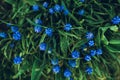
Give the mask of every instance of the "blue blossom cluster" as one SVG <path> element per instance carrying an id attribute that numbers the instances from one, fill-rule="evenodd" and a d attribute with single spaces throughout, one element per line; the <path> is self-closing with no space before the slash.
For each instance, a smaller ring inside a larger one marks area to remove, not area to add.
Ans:
<path id="1" fill-rule="evenodd" d="M 111 20 L 112 24 L 115 24 L 116 25 L 120 23 L 120 17 L 118 16 L 116 16 Z"/>

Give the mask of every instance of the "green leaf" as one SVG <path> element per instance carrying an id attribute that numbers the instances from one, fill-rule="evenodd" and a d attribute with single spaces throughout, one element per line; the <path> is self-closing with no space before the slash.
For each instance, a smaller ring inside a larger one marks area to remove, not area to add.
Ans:
<path id="1" fill-rule="evenodd" d="M 19 77 L 20 75 L 21 77 L 21 73 L 22 75 L 26 70 L 30 68 L 30 65 L 28 63 L 24 63 L 23 65 L 19 70 L 17 74 L 13 76 L 13 79 L 15 79 Z M 18 65 L 17 64 L 17 66 L 18 66 Z"/>
<path id="2" fill-rule="evenodd" d="M 105 46 L 106 49 L 111 53 L 120 53 L 120 49 L 116 49 L 115 47 L 112 47 L 108 45 L 109 46 Z"/>
<path id="3" fill-rule="evenodd" d="M 29 3 L 27 4 L 32 5 L 36 4 L 35 0 L 23 0 L 24 3 Z"/>
<path id="4" fill-rule="evenodd" d="M 110 29 L 111 30 L 115 32 L 119 31 L 118 30 L 118 28 L 115 24 L 115 26 L 111 26 Z"/>
<path id="5" fill-rule="evenodd" d="M 45 67 L 44 61 L 43 60 L 43 64 L 40 65 L 40 62 L 37 60 L 35 60 L 33 66 L 31 76 L 31 80 L 40 80 L 41 75 L 43 70 Z"/>
<path id="6" fill-rule="evenodd" d="M 113 39 L 109 41 L 109 44 L 120 44 L 120 40 L 117 39 Z"/>

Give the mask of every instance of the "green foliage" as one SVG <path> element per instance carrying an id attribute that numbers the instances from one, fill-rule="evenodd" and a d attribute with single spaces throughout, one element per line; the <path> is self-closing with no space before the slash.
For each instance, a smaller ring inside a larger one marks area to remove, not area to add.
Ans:
<path id="1" fill-rule="evenodd" d="M 112 18 L 117 15 L 120 16 L 120 12 L 119 10 L 120 4 L 120 0 L 86 0 L 83 3 L 78 0 L 48 0 L 49 4 L 48 8 L 45 8 L 41 5 L 43 5 L 44 0 L 1 0 L 0 3 L 0 32 L 6 32 L 7 34 L 7 38 L 0 38 L 0 80 L 70 80 L 66 78 L 63 76 L 65 68 L 69 68 L 72 73 L 71 77 L 75 80 L 118 80 L 120 79 L 119 74 L 120 76 L 120 24 L 114 25 L 111 22 Z M 86 53 L 81 50 L 82 46 L 88 42 L 88 40 L 84 37 L 86 36 L 86 32 L 90 32 L 94 33 L 95 46 L 91 48 L 90 47 L 86 48 L 85 49 Z M 103 50 L 103 54 L 99 56 L 98 55 L 93 57 L 91 61 L 87 62 L 84 61 L 84 56 L 89 53 L 90 48 L 91 49 L 97 49 L 95 48 L 100 48 Z M 54 7 L 55 4 L 59 4 L 65 7 L 65 9 L 68 9 L 69 11 L 68 15 L 65 16 L 64 13 L 54 13 L 53 15 L 49 14 L 49 8 Z M 13 40 L 12 35 L 13 34 L 9 26 L 7 26 L 8 22 L 15 26 L 18 26 L 22 36 L 21 40 L 17 41 Z M 80 58 L 76 59 L 76 64 L 78 65 L 74 68 L 71 68 L 68 63 L 69 60 L 73 60 L 73 58 L 71 58 L 71 52 L 73 51 L 76 50 L 80 51 Z M 59 59 L 59 63 L 57 64 L 61 67 L 60 73 L 56 74 L 53 73 L 52 68 L 51 61 L 54 57 Z M 35 23 L 35 19 L 39 19 L 38 18 L 42 20 L 43 24 L 41 25 L 42 29 L 43 30 L 39 33 L 35 33 L 34 28 L 34 26 L 38 26 L 39 25 Z M 47 28 L 49 27 L 53 28 L 53 35 L 52 37 L 48 37 L 45 33 L 45 29 Z M 23 57 L 22 58 L 22 63 L 18 65 L 14 64 L 13 59 L 17 56 Z M 46 51 L 40 51 L 39 48 L 39 44 L 43 42 L 44 42 L 48 45 Z M 86 66 L 91 66 L 93 69 L 93 73 L 90 75 L 86 74 L 85 70 Z M 64 30 L 64 26 L 67 22 L 68 23 L 72 24 L 72 29 L 68 32 Z M 38 4 L 40 10 L 36 12 L 32 11 L 32 6 L 36 4 Z M 84 9 L 85 13 L 81 16 L 77 13 L 80 9 Z M 10 47 L 10 43 L 14 43 L 14 48 Z M 52 49 L 50 53 L 49 54 L 49 49 Z"/>

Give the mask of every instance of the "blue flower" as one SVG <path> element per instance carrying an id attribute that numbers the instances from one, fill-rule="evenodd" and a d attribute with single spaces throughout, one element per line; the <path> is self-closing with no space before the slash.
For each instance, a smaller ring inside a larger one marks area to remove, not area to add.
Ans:
<path id="1" fill-rule="evenodd" d="M 69 24 L 65 24 L 64 27 L 65 32 L 66 31 L 70 31 L 72 27 L 72 25 L 68 23 Z"/>
<path id="2" fill-rule="evenodd" d="M 37 19 L 36 18 L 35 23 L 40 25 L 41 23 L 42 25 L 42 20 L 41 19 Z"/>
<path id="3" fill-rule="evenodd" d="M 11 43 L 10 46 L 12 48 L 15 46 L 14 43 Z"/>
<path id="4" fill-rule="evenodd" d="M 64 11 L 64 15 L 68 15 L 69 13 L 69 12 L 66 8 Z"/>
<path id="5" fill-rule="evenodd" d="M 96 52 L 96 50 L 90 50 L 90 54 L 91 56 L 95 56 Z"/>
<path id="6" fill-rule="evenodd" d="M 116 16 L 110 21 L 114 24 L 119 24 L 120 22 L 120 17 L 118 16 Z"/>
<path id="7" fill-rule="evenodd" d="M 82 16 L 85 12 L 84 9 L 82 9 L 78 11 L 78 14 Z"/>
<path id="8" fill-rule="evenodd" d="M 44 2 L 43 5 L 44 8 L 47 8 L 49 4 L 48 2 Z"/>
<path id="9" fill-rule="evenodd" d="M 17 32 L 13 33 L 13 39 L 16 40 L 20 40 L 21 38 L 21 34 L 18 30 Z"/>
<path id="10" fill-rule="evenodd" d="M 36 26 L 35 25 L 34 30 L 36 33 L 40 33 L 42 31 L 42 27 L 40 26 Z"/>
<path id="11" fill-rule="evenodd" d="M 58 63 L 58 59 L 52 59 L 51 62 L 52 65 L 57 65 Z"/>
<path id="12" fill-rule="evenodd" d="M 94 38 L 94 34 L 91 32 L 87 32 L 86 34 L 86 38 L 89 40 Z"/>
<path id="13" fill-rule="evenodd" d="M 16 26 L 11 26 L 11 31 L 13 32 L 17 32 L 18 31 L 18 27 Z"/>
<path id="14" fill-rule="evenodd" d="M 10 27 L 11 27 L 12 24 L 11 23 L 7 23 L 7 26 Z"/>
<path id="15" fill-rule="evenodd" d="M 45 30 L 46 36 L 47 34 L 50 38 L 51 37 L 53 33 L 53 29 L 51 28 L 46 28 Z"/>
<path id="16" fill-rule="evenodd" d="M 7 36 L 8 35 L 4 32 L 0 32 L 0 37 L 2 38 L 6 38 Z"/>
<path id="17" fill-rule="evenodd" d="M 79 52 L 75 50 L 75 51 L 72 52 L 72 58 L 76 59 L 80 57 L 80 52 Z"/>
<path id="18" fill-rule="evenodd" d="M 91 67 L 87 67 L 85 71 L 88 75 L 92 74 L 93 70 Z"/>
<path id="19" fill-rule="evenodd" d="M 84 2 L 86 0 L 80 0 L 80 2 Z"/>
<path id="20" fill-rule="evenodd" d="M 61 10 L 60 8 L 61 13 L 64 9 L 64 6 L 60 6 Z"/>
<path id="21" fill-rule="evenodd" d="M 54 7 L 54 10 L 57 12 L 59 12 L 61 9 L 60 5 L 56 4 Z"/>
<path id="22" fill-rule="evenodd" d="M 69 62 L 68 62 L 70 66 L 74 68 L 75 66 L 76 68 L 76 61 L 74 60 L 69 60 Z"/>
<path id="23" fill-rule="evenodd" d="M 50 14 L 53 14 L 54 12 L 53 8 L 50 8 L 49 11 Z"/>
<path id="24" fill-rule="evenodd" d="M 97 55 L 101 55 L 102 53 L 102 49 L 97 49 L 96 52 Z"/>
<path id="25" fill-rule="evenodd" d="M 41 51 L 45 51 L 47 46 L 46 43 L 45 44 L 44 42 L 40 44 L 39 47 Z"/>
<path id="26" fill-rule="evenodd" d="M 92 40 L 91 39 L 88 43 L 89 46 L 94 46 L 94 41 Z"/>
<path id="27" fill-rule="evenodd" d="M 16 64 L 20 64 L 22 62 L 22 58 L 18 56 L 19 57 L 15 57 L 13 61 L 15 65 Z"/>
<path id="28" fill-rule="evenodd" d="M 59 65 L 55 65 L 54 67 L 53 65 L 53 72 L 56 74 L 60 72 L 60 66 Z"/>
<path id="29" fill-rule="evenodd" d="M 87 61 L 90 61 L 91 59 L 92 58 L 88 55 L 86 55 L 84 59 Z"/>
<path id="30" fill-rule="evenodd" d="M 66 69 L 64 72 L 64 76 L 67 78 L 69 78 L 72 74 L 70 70 Z"/>
<path id="31" fill-rule="evenodd" d="M 38 11 L 39 10 L 39 6 L 36 4 L 32 6 L 32 10 L 34 11 Z"/>

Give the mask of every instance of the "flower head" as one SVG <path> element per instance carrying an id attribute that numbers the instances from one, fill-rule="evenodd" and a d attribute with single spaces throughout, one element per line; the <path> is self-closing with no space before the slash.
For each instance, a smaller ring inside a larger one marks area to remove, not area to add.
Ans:
<path id="1" fill-rule="evenodd" d="M 97 55 L 101 55 L 102 53 L 102 49 L 97 49 L 96 52 Z"/>
<path id="2" fill-rule="evenodd" d="M 11 43 L 10 46 L 12 48 L 16 45 L 13 43 Z"/>
<path id="3" fill-rule="evenodd" d="M 0 37 L 2 38 L 6 38 L 7 36 L 8 35 L 4 32 L 0 32 Z"/>
<path id="4" fill-rule="evenodd" d="M 51 28 L 46 28 L 45 31 L 46 35 L 50 36 L 51 37 L 53 33 L 53 29 Z"/>
<path id="5" fill-rule="evenodd" d="M 78 14 L 82 16 L 85 12 L 84 9 L 82 9 L 78 11 Z"/>
<path id="6" fill-rule="evenodd" d="M 13 61 L 15 65 L 16 64 L 20 64 L 22 62 L 22 58 L 18 56 L 19 57 L 15 57 Z"/>
<path id="7" fill-rule="evenodd" d="M 42 27 L 40 26 L 36 26 L 35 25 L 34 30 L 36 33 L 40 33 L 42 31 Z"/>
<path id="8" fill-rule="evenodd" d="M 13 39 L 16 40 L 20 40 L 21 38 L 21 34 L 18 30 L 17 32 L 13 33 Z"/>
<path id="9" fill-rule="evenodd" d="M 93 70 L 91 67 L 87 67 L 85 71 L 88 75 L 92 74 Z"/>
<path id="10" fill-rule="evenodd" d="M 44 2 L 43 5 L 44 8 L 47 8 L 49 4 L 48 2 Z"/>
<path id="11" fill-rule="evenodd" d="M 50 14 L 53 14 L 54 13 L 54 9 L 52 8 L 50 8 L 49 11 Z"/>
<path id="12" fill-rule="evenodd" d="M 39 47 L 41 51 L 45 51 L 47 46 L 46 43 L 41 43 L 39 46 Z"/>
<path id="13" fill-rule="evenodd" d="M 116 16 L 110 21 L 114 24 L 119 24 L 120 22 L 120 17 L 118 16 Z"/>
<path id="14" fill-rule="evenodd" d="M 75 66 L 76 68 L 76 61 L 74 60 L 69 60 L 69 62 L 68 62 L 70 66 L 74 68 Z"/>
<path id="15" fill-rule="evenodd" d="M 72 52 L 72 58 L 76 59 L 80 57 L 80 52 L 79 52 L 75 50 L 75 51 Z"/>
<path id="16" fill-rule="evenodd" d="M 58 63 L 58 59 L 52 59 L 51 62 L 52 65 L 57 65 Z"/>
<path id="17" fill-rule="evenodd" d="M 89 46 L 94 46 L 94 41 L 92 40 L 91 39 L 88 43 Z"/>
<path id="18" fill-rule="evenodd" d="M 38 11 L 39 10 L 39 6 L 36 4 L 32 6 L 32 10 L 34 11 Z"/>
<path id="19" fill-rule="evenodd" d="M 90 61 L 91 59 L 92 58 L 88 55 L 86 55 L 84 59 L 87 61 Z"/>
<path id="20" fill-rule="evenodd" d="M 84 2 L 86 0 L 80 0 L 80 2 Z"/>
<path id="21" fill-rule="evenodd" d="M 16 26 L 11 26 L 11 31 L 13 32 L 17 32 L 18 31 L 18 27 Z"/>
<path id="22" fill-rule="evenodd" d="M 68 15 L 69 13 L 69 12 L 66 8 L 63 13 L 65 14 L 63 15 Z"/>
<path id="23" fill-rule="evenodd" d="M 95 56 L 96 52 L 96 50 L 90 50 L 90 54 L 91 56 Z"/>
<path id="24" fill-rule="evenodd" d="M 72 74 L 70 70 L 68 69 L 67 68 L 64 72 L 64 76 L 67 78 L 69 78 Z"/>
<path id="25" fill-rule="evenodd" d="M 57 12 L 59 12 L 61 9 L 60 5 L 56 4 L 54 7 L 54 10 Z"/>
<path id="26" fill-rule="evenodd" d="M 94 38 L 94 34 L 91 32 L 87 32 L 86 34 L 86 38 L 89 40 Z"/>
<path id="27" fill-rule="evenodd" d="M 59 65 L 55 65 L 54 67 L 53 65 L 53 72 L 56 74 L 60 72 L 60 66 Z"/>
<path id="28" fill-rule="evenodd" d="M 66 31 L 70 31 L 72 27 L 72 25 L 68 23 L 69 24 L 65 24 L 64 27 L 65 32 Z"/>
<path id="29" fill-rule="evenodd" d="M 42 25 L 42 20 L 41 19 L 37 19 L 36 18 L 35 23 L 40 25 L 41 23 Z"/>

